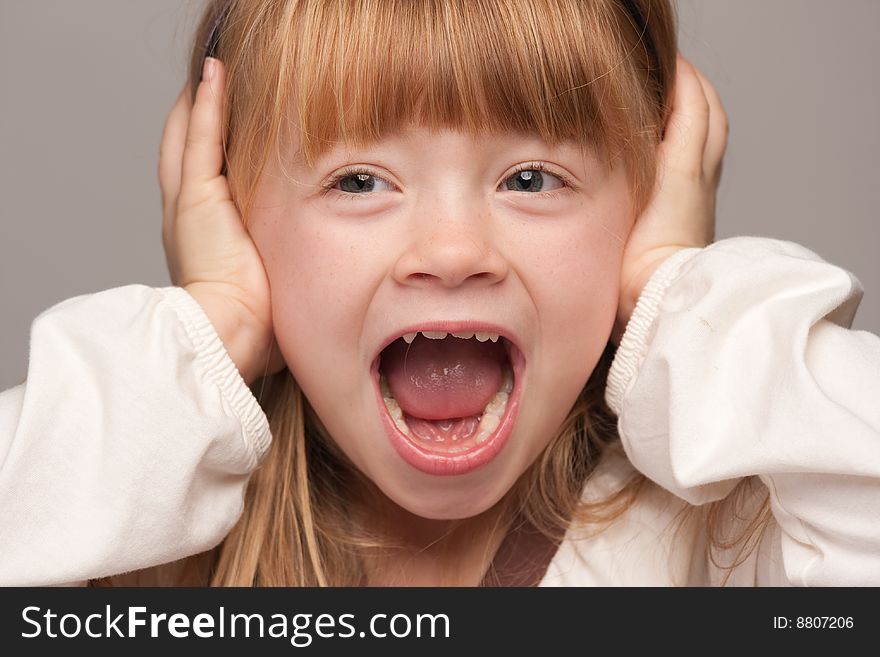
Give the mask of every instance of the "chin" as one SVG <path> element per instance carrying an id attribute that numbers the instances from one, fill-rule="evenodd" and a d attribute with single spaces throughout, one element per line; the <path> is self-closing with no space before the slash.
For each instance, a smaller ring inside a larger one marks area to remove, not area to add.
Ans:
<path id="1" fill-rule="evenodd" d="M 384 495 L 398 506 L 412 514 L 428 520 L 461 520 L 480 515 L 493 507 L 508 493 L 515 483 L 515 478 L 507 484 L 499 484 L 499 478 L 482 483 L 473 482 L 469 486 L 463 481 L 455 481 L 455 477 L 443 478 L 443 486 L 430 485 L 419 486 L 417 482 L 408 482 L 402 486 L 389 485 L 388 481 L 374 482 Z"/>

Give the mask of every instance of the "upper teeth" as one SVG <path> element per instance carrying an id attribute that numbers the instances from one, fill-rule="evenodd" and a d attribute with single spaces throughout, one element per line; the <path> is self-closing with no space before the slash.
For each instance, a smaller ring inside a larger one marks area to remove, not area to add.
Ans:
<path id="1" fill-rule="evenodd" d="M 452 336 L 457 338 L 468 339 L 475 337 L 478 341 L 483 342 L 490 340 L 494 343 L 499 340 L 499 334 L 488 332 L 465 332 L 457 333 L 453 332 Z M 421 331 L 422 335 L 426 338 L 431 339 L 445 339 L 450 333 L 442 331 Z M 407 344 L 411 344 L 414 340 L 418 332 L 405 334 L 403 338 Z"/>

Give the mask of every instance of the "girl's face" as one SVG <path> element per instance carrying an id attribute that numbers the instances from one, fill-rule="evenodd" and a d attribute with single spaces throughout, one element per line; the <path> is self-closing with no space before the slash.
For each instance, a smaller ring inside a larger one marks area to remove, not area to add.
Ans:
<path id="1" fill-rule="evenodd" d="M 249 229 L 264 261 L 271 286 L 274 328 L 282 354 L 307 398 L 340 448 L 391 500 L 412 513 L 431 519 L 467 518 L 483 512 L 499 501 L 552 439 L 593 370 L 607 342 L 616 313 L 622 250 L 630 228 L 629 187 L 622 165 L 611 169 L 573 143 L 552 147 L 538 138 L 515 134 L 472 136 L 457 131 L 411 128 L 364 148 L 335 147 L 310 167 L 291 156 L 284 175 L 277 164 L 271 163 L 259 187 Z M 513 390 L 506 399 L 503 395 L 507 370 L 513 373 Z M 408 345 L 402 336 L 422 330 L 432 332 L 433 340 L 420 334 Z M 487 415 L 500 416 L 497 428 Z"/>

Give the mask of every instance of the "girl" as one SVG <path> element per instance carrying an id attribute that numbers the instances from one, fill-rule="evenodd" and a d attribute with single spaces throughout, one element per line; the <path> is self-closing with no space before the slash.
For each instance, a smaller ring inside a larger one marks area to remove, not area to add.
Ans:
<path id="1" fill-rule="evenodd" d="M 3 583 L 147 583 L 245 585 L 877 584 L 880 580 L 880 418 L 877 401 L 880 343 L 875 336 L 847 331 L 861 290 L 854 278 L 792 243 L 743 238 L 711 244 L 714 201 L 728 131 L 722 106 L 709 81 L 677 54 L 671 6 L 654 0 L 361 2 L 234 0 L 209 4 L 193 49 L 193 102 L 185 88 L 166 125 L 159 170 L 166 214 L 162 231 L 175 288 L 131 286 L 65 301 L 34 321 L 28 382 L 1 397 L 0 521 L 22 530 L 1 537 Z"/>

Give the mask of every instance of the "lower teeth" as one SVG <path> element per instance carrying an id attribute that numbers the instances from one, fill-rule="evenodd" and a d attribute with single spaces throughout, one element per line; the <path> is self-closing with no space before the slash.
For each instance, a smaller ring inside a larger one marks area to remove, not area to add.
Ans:
<path id="1" fill-rule="evenodd" d="M 480 420 L 475 436 L 475 443 L 479 444 L 487 440 L 497 428 L 505 412 L 513 386 L 513 377 L 511 369 L 506 366 L 503 372 L 502 384 L 481 415 Z M 380 371 L 380 388 L 386 408 L 398 429 L 408 437 L 413 438 L 413 435 L 404 419 L 402 410 L 390 391 L 384 375 Z M 465 451 L 467 447 L 451 447 L 449 452 Z M 443 438 L 438 438 L 437 442 L 443 442 Z"/>

